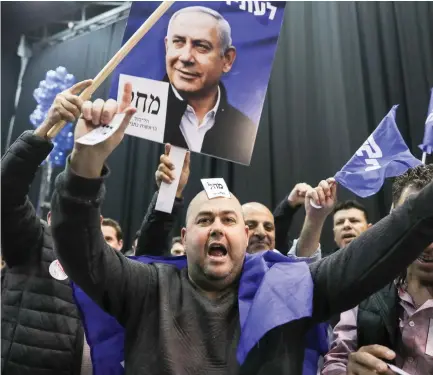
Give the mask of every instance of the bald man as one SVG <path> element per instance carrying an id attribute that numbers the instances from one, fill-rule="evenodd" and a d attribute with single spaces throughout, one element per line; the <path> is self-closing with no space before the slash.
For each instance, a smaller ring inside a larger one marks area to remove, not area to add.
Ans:
<path id="1" fill-rule="evenodd" d="M 207 373 L 216 375 L 237 374 L 302 374 L 305 336 L 312 324 L 327 320 L 331 314 L 350 309 L 390 281 L 412 262 L 433 239 L 433 182 L 343 249 L 330 257 L 308 265 L 303 263 L 275 269 L 280 275 L 293 276 L 291 269 L 297 268 L 303 271 L 294 282 L 300 290 L 306 282 L 309 286 L 309 297 L 284 288 L 277 289 L 278 298 L 287 301 L 287 306 L 295 309 L 304 304 L 312 307 L 311 313 L 304 313 L 301 320 L 294 317 L 288 324 L 274 325 L 248 352 L 242 366 L 238 363 L 236 354 L 241 332 L 238 283 L 242 276 L 248 240 L 248 228 L 245 223 L 241 206 L 235 196 L 209 200 L 203 191 L 195 197 L 188 208 L 186 226 L 181 233 L 187 256 L 187 268 L 181 269 L 164 264 L 144 264 L 129 259 L 113 249 L 105 242 L 100 225 L 100 208 L 103 202 L 105 189 L 104 181 L 110 172 L 104 162 L 120 143 L 135 109 L 131 107 L 132 86 L 126 84 L 119 109 L 115 101 L 88 103 L 83 104 L 83 114 L 78 121 L 75 130 L 75 140 L 95 129 L 96 124 L 110 122 L 116 112 L 124 113 L 125 117 L 116 132 L 105 141 L 92 146 L 76 143 L 64 171 L 57 177 L 52 199 L 52 229 L 56 252 L 67 275 L 106 312 L 114 317 L 125 329 L 125 375 L 139 374 L 190 375 Z M 265 303 L 258 306 L 262 320 L 274 312 L 272 304 Z M 314 199 L 316 204 L 325 204 L 320 197 L 307 194 L 306 199 Z M 278 282 L 273 286 L 272 279 L 267 281 L 271 291 L 279 286 Z"/>

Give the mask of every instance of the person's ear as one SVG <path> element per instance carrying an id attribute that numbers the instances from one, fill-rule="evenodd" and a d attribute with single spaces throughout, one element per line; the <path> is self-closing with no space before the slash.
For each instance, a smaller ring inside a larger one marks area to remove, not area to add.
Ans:
<path id="1" fill-rule="evenodd" d="M 236 58 L 236 48 L 232 46 L 225 51 L 224 56 L 224 60 L 223 71 L 224 73 L 228 73 L 232 68 L 233 65 Z"/>

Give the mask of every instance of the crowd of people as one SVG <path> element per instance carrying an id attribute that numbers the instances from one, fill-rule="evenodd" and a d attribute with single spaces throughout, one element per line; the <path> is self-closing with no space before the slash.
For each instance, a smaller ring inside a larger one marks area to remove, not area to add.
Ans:
<path id="1" fill-rule="evenodd" d="M 124 249 L 123 232 L 118 222 L 100 215 L 109 170 L 105 160 L 121 142 L 127 125 L 135 110 L 131 105 L 131 87 L 126 83 L 122 102 L 108 101 L 83 102 L 77 95 L 91 83 L 84 80 L 58 96 L 44 123 L 34 131 L 25 131 L 4 154 L 1 167 L 2 255 L 2 373 L 10 375 L 93 374 L 92 353 L 85 334 L 80 310 L 76 304 L 71 281 L 77 284 L 100 308 L 114 317 L 125 329 L 125 374 L 299 374 L 346 375 L 395 374 L 388 365 L 392 364 L 412 375 L 433 375 L 433 165 L 421 165 L 396 178 L 392 190 L 392 208 L 389 214 L 377 223 L 371 223 L 366 208 L 356 200 L 337 202 L 337 184 L 333 178 L 320 181 L 314 188 L 305 183 L 296 184 L 273 210 L 258 202 L 239 202 L 234 192 L 227 198 L 210 199 L 202 191 L 187 205 L 183 198 L 183 192 L 188 183 L 190 171 L 189 152 L 181 171 L 176 170 L 169 157 L 170 145 L 166 147 L 150 183 L 172 182 L 176 173 L 181 174 L 172 214 L 156 211 L 157 190 L 129 249 Z M 92 146 L 76 143 L 65 168 L 56 180 L 50 212 L 46 218 L 38 217 L 28 197 L 28 191 L 39 165 L 54 147 L 47 133 L 60 120 L 77 120 L 75 139 L 110 121 L 117 112 L 126 114 L 121 126 L 108 140 Z M 264 326 L 286 314 L 285 310 L 300 311 L 300 305 L 307 306 L 303 313 L 267 327 L 240 358 L 238 347 L 251 332 L 244 329 L 241 291 L 245 292 L 248 265 L 260 268 L 263 279 L 258 289 L 248 290 L 255 297 L 248 312 L 261 311 Z M 130 255 L 186 257 L 186 267 L 180 268 L 157 262 L 146 264 L 130 259 Z M 319 242 L 327 216 L 332 216 L 336 249 L 322 250 Z M 298 239 L 287 238 L 293 217 L 304 206 L 305 220 Z M 308 336 L 326 324 L 327 347 L 309 345 Z M 284 309 L 260 302 L 264 286 L 284 303 Z M 185 226 L 180 233 L 174 233 L 174 224 L 186 206 Z M 280 285 L 289 279 L 294 285 Z"/>

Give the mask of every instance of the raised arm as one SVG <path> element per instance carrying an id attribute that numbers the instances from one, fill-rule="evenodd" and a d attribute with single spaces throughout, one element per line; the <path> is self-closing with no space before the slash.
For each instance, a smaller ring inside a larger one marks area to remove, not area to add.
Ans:
<path id="1" fill-rule="evenodd" d="M 416 196 L 411 197 L 400 207 L 396 209 L 383 219 L 363 233 L 345 248 L 309 266 L 311 271 L 314 283 L 313 316 L 318 321 L 328 320 L 331 315 L 353 308 L 368 296 L 375 292 L 398 276 L 427 246 L 433 242 L 433 181 Z"/>
<path id="2" fill-rule="evenodd" d="M 288 245 L 289 241 L 288 236 L 291 224 L 294 216 L 300 207 L 303 205 L 306 192 L 310 186 L 304 183 L 299 183 L 294 187 L 287 197 L 282 200 L 275 209 L 273 214 L 275 222 L 275 245 L 276 249 L 285 254 L 287 253 L 289 247 Z M 300 256 L 308 256 L 310 255 L 298 254 Z"/>
<path id="3" fill-rule="evenodd" d="M 309 189 L 309 196 L 312 196 L 313 200 L 316 200 L 322 208 L 318 209 L 313 207 L 310 203 L 310 199 L 305 200 L 305 205 L 306 215 L 301 233 L 296 245 L 298 254 L 310 254 L 320 249 L 320 239 L 326 217 L 331 213 L 336 202 L 336 196 L 337 186 L 333 178 L 329 178 L 326 180 L 322 180 L 315 189 Z"/>
<path id="4" fill-rule="evenodd" d="M 135 255 L 151 255 L 160 256 L 169 253 L 174 224 L 180 213 L 183 207 L 183 191 L 188 181 L 190 170 L 190 153 L 187 151 L 181 174 L 174 204 L 171 214 L 155 210 L 158 193 L 155 193 L 149 206 L 141 227 L 140 234 L 137 244 Z M 160 163 L 155 173 L 155 177 L 158 188 L 162 181 L 169 183 L 173 181 L 175 172 L 174 167 L 169 158 L 171 144 L 165 145 L 165 152 L 160 158 Z"/>
<path id="5" fill-rule="evenodd" d="M 135 305 L 136 301 L 143 301 L 143 293 L 148 293 L 155 280 L 152 267 L 130 260 L 108 246 L 103 238 L 100 226 L 100 207 L 104 194 L 103 180 L 109 173 L 104 164 L 106 159 L 121 141 L 130 119 L 135 112 L 135 108 L 129 106 L 132 90 L 131 85 L 127 83 L 119 112 L 124 112 L 124 118 L 116 132 L 105 141 L 92 146 L 79 144 L 77 140 L 101 124 L 109 124 L 117 110 L 117 104 L 113 99 L 105 102 L 99 99 L 93 103 L 85 102 L 82 108 L 83 113 L 75 128 L 75 145 L 65 170 L 57 178 L 52 199 L 52 229 L 55 247 L 59 259 L 66 273 L 75 282 L 100 306 L 124 325 L 138 314 L 142 313 L 141 308 Z"/>
<path id="6" fill-rule="evenodd" d="M 88 86 L 92 81 L 84 81 L 77 84 L 57 96 L 48 113 L 46 120 L 34 131 L 26 131 L 15 141 L 2 157 L 1 164 L 1 212 L 2 254 L 9 267 L 19 266 L 27 263 L 32 259 L 40 255 L 44 230 L 39 218 L 36 214 L 35 210 L 28 197 L 28 192 L 39 166 L 52 150 L 53 144 L 46 137 L 47 133 L 59 119 L 72 120 L 74 115 L 64 110 L 64 105 L 68 106 L 69 100 L 76 104 L 77 110 L 81 105 L 75 94 Z"/>

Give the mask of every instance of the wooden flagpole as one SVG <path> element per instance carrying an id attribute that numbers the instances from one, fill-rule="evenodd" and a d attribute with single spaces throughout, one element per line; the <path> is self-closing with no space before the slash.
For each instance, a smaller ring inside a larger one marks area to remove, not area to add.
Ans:
<path id="1" fill-rule="evenodd" d="M 94 79 L 92 85 L 87 88 L 80 94 L 80 98 L 85 101 L 90 99 L 92 95 L 104 81 L 114 70 L 118 65 L 135 46 L 173 4 L 173 1 L 163 1 L 162 3 L 131 37 L 119 50 L 97 75 Z M 51 128 L 47 135 L 51 139 L 55 137 L 59 133 L 66 123 L 65 121 L 60 121 Z"/>

